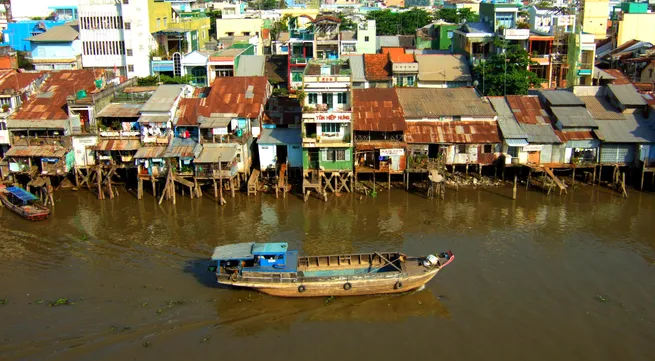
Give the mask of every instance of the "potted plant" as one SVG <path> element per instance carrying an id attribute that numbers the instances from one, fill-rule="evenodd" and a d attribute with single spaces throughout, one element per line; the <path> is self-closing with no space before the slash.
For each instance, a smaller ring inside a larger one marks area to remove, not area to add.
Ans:
<path id="1" fill-rule="evenodd" d="M 8 104 L 2 104 L 2 108 L 3 112 L 8 112 L 10 107 Z"/>

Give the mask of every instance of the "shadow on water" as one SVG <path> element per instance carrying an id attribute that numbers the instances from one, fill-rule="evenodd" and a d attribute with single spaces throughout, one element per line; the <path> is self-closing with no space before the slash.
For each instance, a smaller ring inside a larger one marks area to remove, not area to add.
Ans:
<path id="1" fill-rule="evenodd" d="M 218 284 L 216 280 L 215 274 L 209 271 L 208 269 L 211 264 L 211 260 L 209 258 L 205 259 L 198 259 L 186 261 L 184 268 L 184 272 L 191 274 L 195 278 L 197 282 L 206 287 L 222 289 L 231 289 L 232 287 L 224 285 Z"/>
<path id="2" fill-rule="evenodd" d="M 313 298 L 286 298 L 269 296 L 255 291 L 244 289 L 232 289 L 229 294 L 216 300 L 215 306 L 219 321 L 215 328 L 228 327 L 235 336 L 247 337 L 270 331 L 289 331 L 292 325 L 301 322 L 328 322 L 347 323 L 351 322 L 380 323 L 399 322 L 414 318 L 422 318 L 433 317 L 445 319 L 450 318 L 450 312 L 432 292 L 427 289 L 392 295 L 352 296 L 354 297 L 330 298 L 321 297 Z"/>

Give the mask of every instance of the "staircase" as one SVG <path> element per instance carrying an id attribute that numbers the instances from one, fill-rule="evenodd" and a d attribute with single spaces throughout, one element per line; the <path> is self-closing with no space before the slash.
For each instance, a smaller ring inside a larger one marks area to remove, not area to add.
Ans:
<path id="1" fill-rule="evenodd" d="M 555 176 L 551 168 L 549 167 L 542 167 L 544 168 L 544 172 L 550 177 L 554 184 L 558 186 L 560 190 L 560 194 L 561 196 L 562 192 L 567 193 L 566 186 L 557 176 Z M 550 188 L 548 192 L 550 193 Z"/>
<path id="2" fill-rule="evenodd" d="M 256 169 L 254 170 L 253 170 L 248 181 L 247 188 L 247 195 L 252 195 L 250 194 L 256 195 L 259 184 L 258 185 L 260 171 Z"/>

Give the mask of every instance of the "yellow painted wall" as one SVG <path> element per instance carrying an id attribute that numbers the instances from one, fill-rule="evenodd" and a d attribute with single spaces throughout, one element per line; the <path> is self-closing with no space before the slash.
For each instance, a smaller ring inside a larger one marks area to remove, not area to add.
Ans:
<path id="1" fill-rule="evenodd" d="M 237 18 L 235 19 L 217 19 L 216 21 L 217 39 L 221 37 L 229 36 L 228 33 L 232 32 L 234 36 L 242 36 L 244 32 L 250 32 L 250 35 L 253 36 L 257 33 L 261 35 L 263 23 L 263 19 L 241 19 Z"/>
<path id="2" fill-rule="evenodd" d="M 209 32 L 211 19 L 208 17 L 203 17 L 205 18 L 181 19 L 182 21 L 175 23 L 169 23 L 167 27 L 172 29 L 177 28 L 182 28 L 189 31 L 197 30 L 198 36 L 199 48 L 202 49 L 206 42 L 210 40 L 210 36 Z"/>
<path id="3" fill-rule="evenodd" d="M 648 13 L 644 14 L 623 14 L 623 20 L 618 22 L 617 47 L 633 39 L 654 43 L 655 43 L 655 13 Z"/>
<path id="4" fill-rule="evenodd" d="M 386 6 L 391 6 L 404 7 L 404 0 L 386 0 L 384 2 Z"/>
<path id="5" fill-rule="evenodd" d="M 644 83 L 651 83 L 655 82 L 655 62 L 652 61 L 652 62 L 645 67 L 642 71 L 641 73 L 641 77 L 640 81 Z"/>
<path id="6" fill-rule="evenodd" d="M 604 39 L 606 38 L 608 18 L 610 9 L 608 0 L 584 0 L 584 10 L 582 16 L 583 32 L 594 34 L 596 39 Z"/>
<path id="7" fill-rule="evenodd" d="M 150 27 L 150 34 L 168 28 L 168 25 L 164 25 L 164 18 L 166 18 L 169 24 L 172 20 L 172 8 L 170 2 L 156 2 L 153 0 L 149 0 L 148 6 L 148 10 Z M 158 27 L 157 21 L 158 17 L 160 19 Z"/>

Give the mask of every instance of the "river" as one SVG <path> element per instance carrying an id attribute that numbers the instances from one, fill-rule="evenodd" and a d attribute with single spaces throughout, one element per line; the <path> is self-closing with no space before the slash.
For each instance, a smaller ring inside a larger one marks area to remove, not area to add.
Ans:
<path id="1" fill-rule="evenodd" d="M 242 360 L 360 360 L 437 359 L 460 360 L 652 360 L 655 349 L 655 194 L 632 191 L 628 200 L 606 189 L 585 187 L 561 196 L 519 189 L 517 201 L 510 200 L 511 189 L 446 191 L 445 200 L 429 200 L 401 190 L 379 193 L 377 198 L 363 198 L 358 195 L 330 195 L 326 204 L 314 198 L 306 203 L 294 196 L 277 199 L 272 195 L 238 196 L 222 207 L 208 197 L 199 200 L 178 196 L 175 207 L 169 202 L 159 205 L 148 194 L 141 202 L 125 192 L 118 199 L 99 201 L 89 192 L 56 192 L 56 208 L 50 220 L 30 224 L 6 209 L 0 209 L 0 298 L 7 302 L 0 306 L 0 360 L 190 360 L 235 358 Z M 457 258 L 421 291 L 401 295 L 322 299 L 279 299 L 249 291 L 217 287 L 205 269 L 214 246 L 244 241 L 285 241 L 305 254 L 400 250 L 414 255 L 452 250 Z"/>

